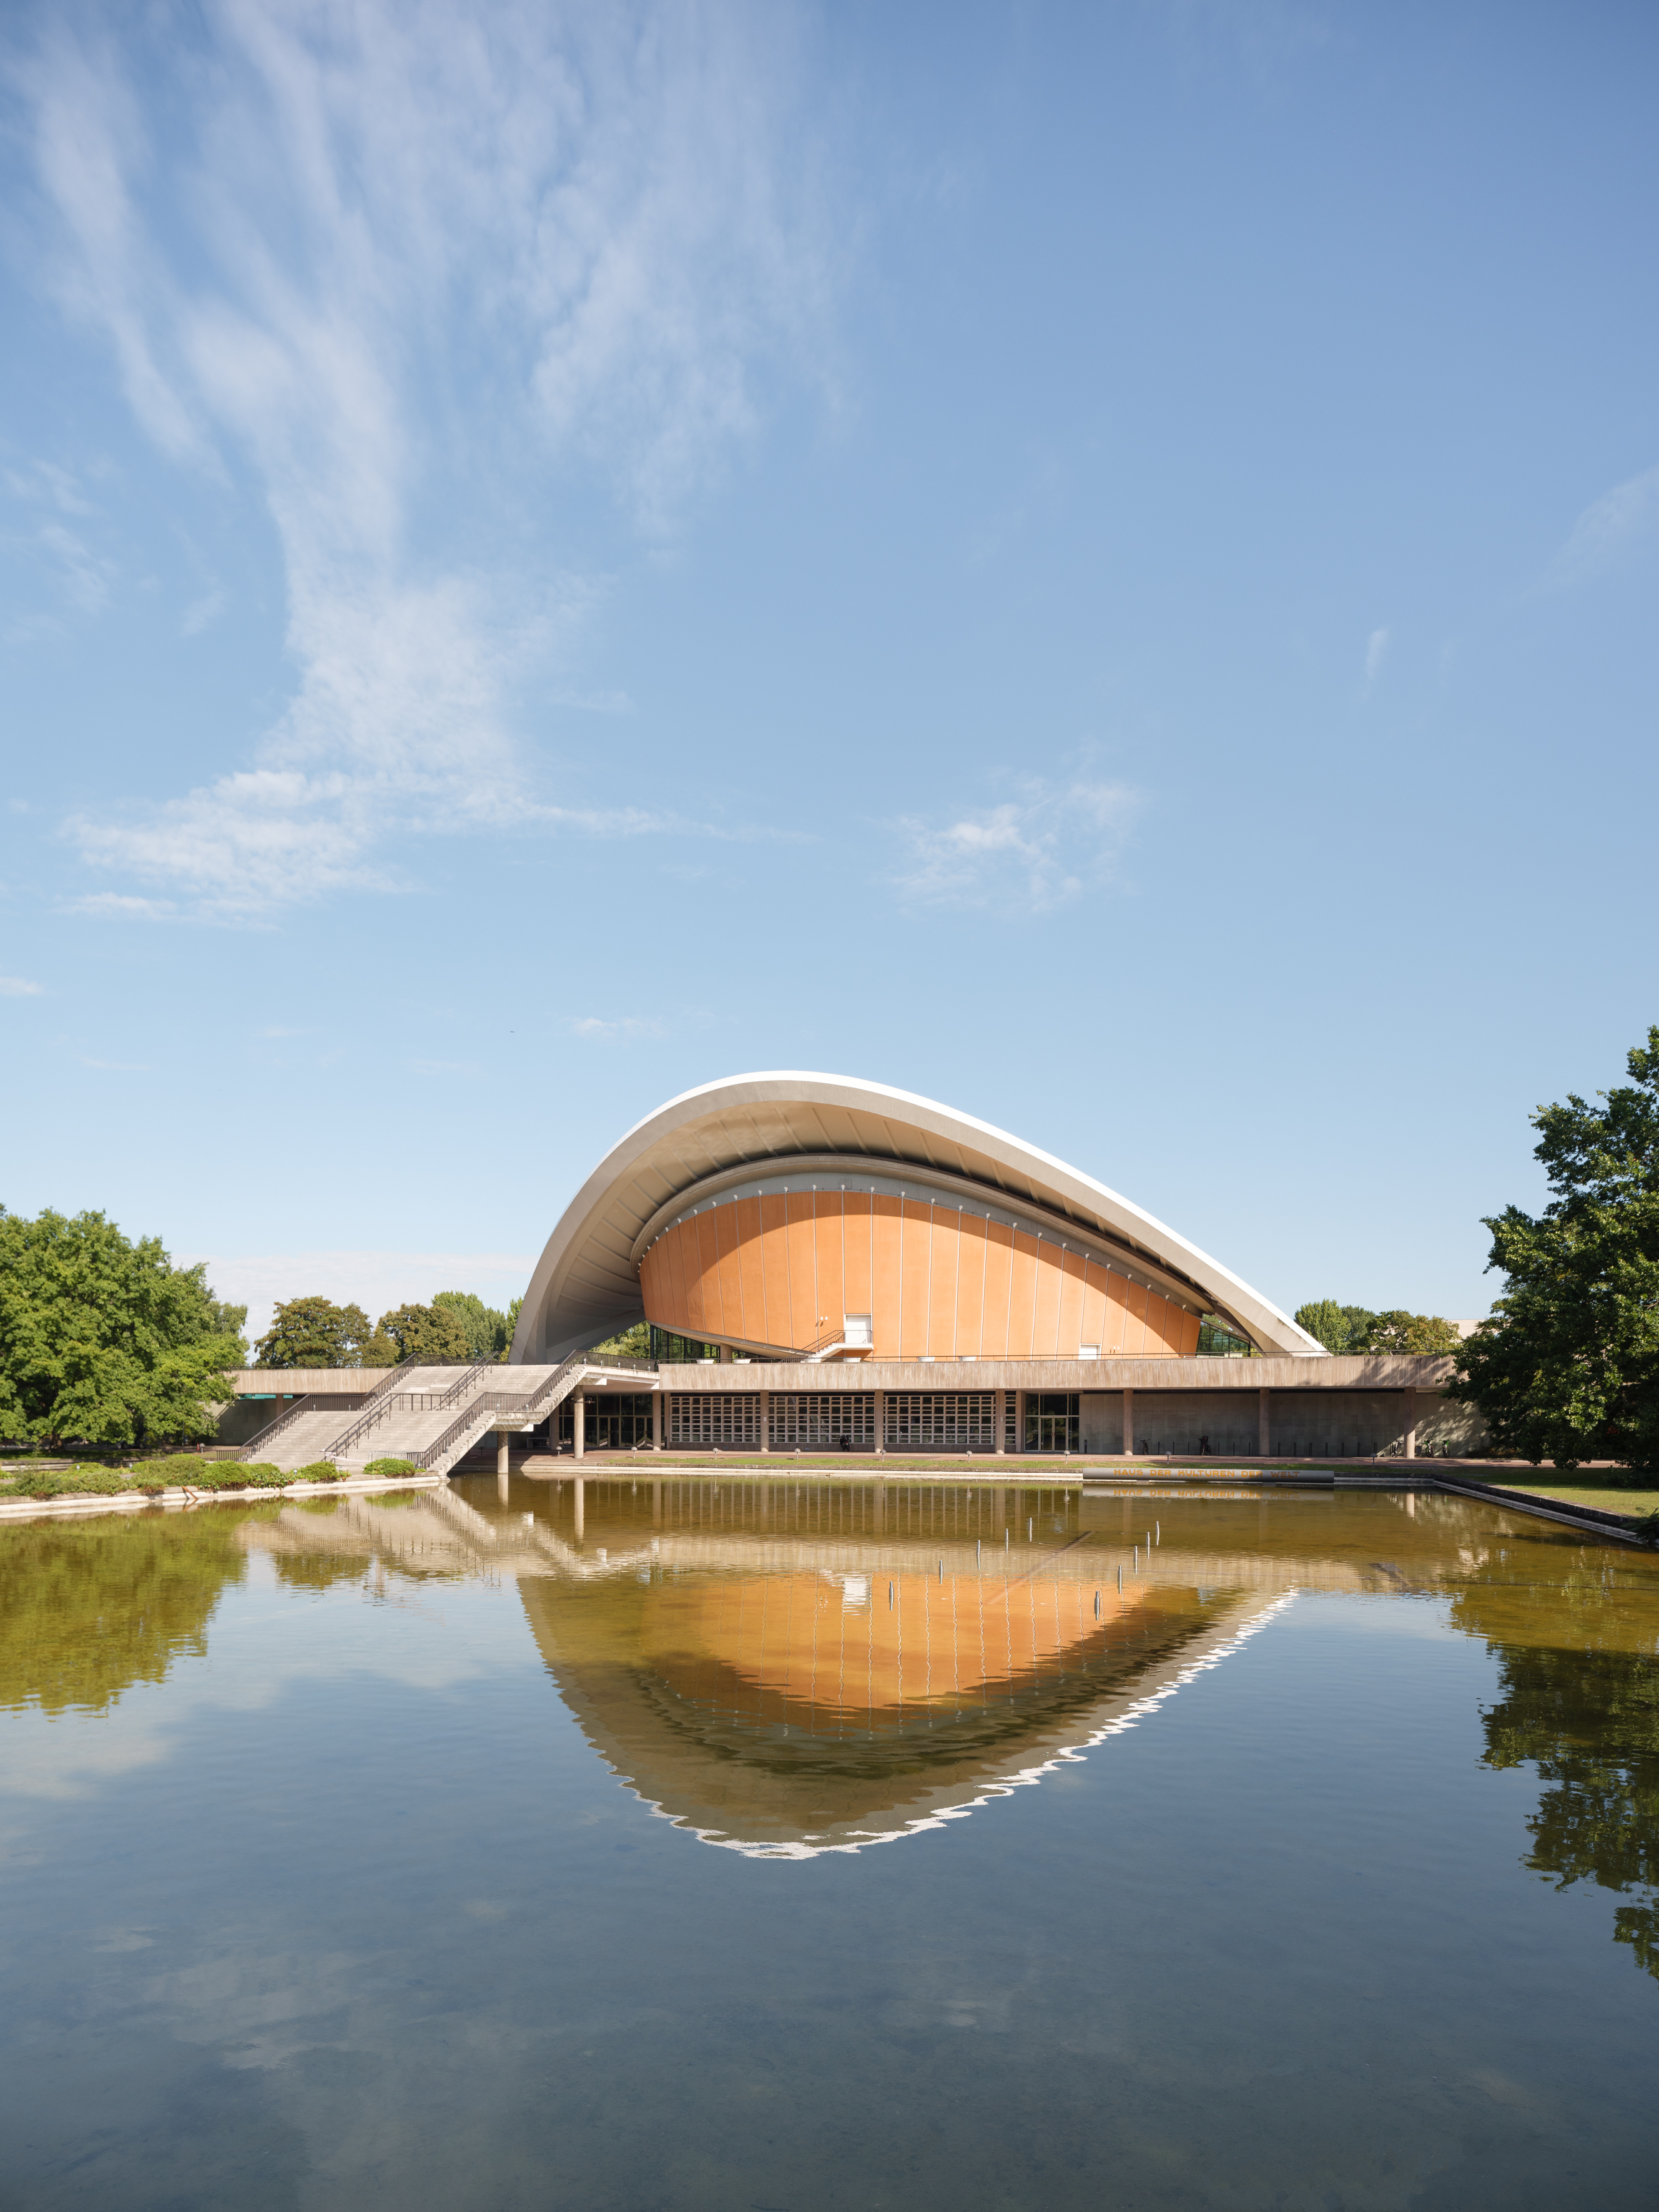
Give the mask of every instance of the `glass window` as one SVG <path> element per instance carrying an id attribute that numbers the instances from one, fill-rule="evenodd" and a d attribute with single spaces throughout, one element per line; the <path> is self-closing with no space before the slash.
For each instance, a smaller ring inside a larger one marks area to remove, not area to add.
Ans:
<path id="1" fill-rule="evenodd" d="M 1035 1392 L 1027 1394 L 1025 1449 L 1028 1452 L 1077 1452 L 1080 1448 L 1080 1394 L 1060 1392 Z"/>

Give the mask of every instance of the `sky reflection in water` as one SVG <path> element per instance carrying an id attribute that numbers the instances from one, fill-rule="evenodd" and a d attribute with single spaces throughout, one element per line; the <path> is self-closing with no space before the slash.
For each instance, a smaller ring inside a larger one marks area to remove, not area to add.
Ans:
<path id="1" fill-rule="evenodd" d="M 490 1480 L 393 1501 L 228 1508 L 0 1530 L 0 1720 L 7 2011 L 0 2206 L 501 2206 L 1555 2205 L 1565 2190 L 1613 2205 L 1650 2203 L 1659 1963 L 1659 1563 L 1449 1498 L 1290 1492 L 1124 1497 L 976 1486 L 754 1483 L 515 1483 L 504 1502 Z"/>

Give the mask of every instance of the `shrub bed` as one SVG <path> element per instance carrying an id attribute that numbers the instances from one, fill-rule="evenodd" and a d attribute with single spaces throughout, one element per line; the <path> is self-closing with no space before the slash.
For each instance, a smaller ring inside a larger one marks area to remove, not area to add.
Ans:
<path id="1" fill-rule="evenodd" d="M 331 1483 L 343 1480 L 343 1470 L 330 1461 L 319 1460 L 294 1470 L 289 1480 L 295 1482 L 321 1483 Z"/>
<path id="2" fill-rule="evenodd" d="M 389 1456 L 370 1461 L 362 1471 L 365 1478 L 377 1480 L 410 1478 L 419 1473 L 412 1462 L 404 1458 Z"/>

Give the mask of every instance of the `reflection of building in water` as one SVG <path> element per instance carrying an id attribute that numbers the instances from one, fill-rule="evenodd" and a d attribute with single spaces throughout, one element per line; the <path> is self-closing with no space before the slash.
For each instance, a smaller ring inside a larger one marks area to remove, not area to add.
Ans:
<path id="1" fill-rule="evenodd" d="M 965 1812 L 1117 1726 L 1209 1662 L 1295 1589 L 1425 1589 L 1479 1565 L 1465 1540 L 1472 1510 L 1488 1530 L 1492 1516 L 1452 1500 L 1371 1503 L 1358 1552 L 1334 1547 L 1325 1500 L 1097 1497 L 1009 1486 L 817 1486 L 731 1480 L 524 1484 L 514 1494 L 540 1510 L 507 1511 L 489 1481 L 469 1487 L 483 1511 L 449 1488 L 416 1495 L 398 1507 L 347 1498 L 325 1515 L 290 1506 L 244 1530 L 249 1549 L 378 1559 L 381 1571 L 513 1577 L 550 1674 L 594 1748 L 641 1796 L 708 1841 L 784 1856 L 888 1839 Z M 1162 1515 L 1166 1541 L 1146 1546 Z"/>

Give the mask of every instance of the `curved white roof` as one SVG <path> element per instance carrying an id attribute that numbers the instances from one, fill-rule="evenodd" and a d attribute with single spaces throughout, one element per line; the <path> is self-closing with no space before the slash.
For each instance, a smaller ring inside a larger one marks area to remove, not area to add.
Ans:
<path id="1" fill-rule="evenodd" d="M 857 1162 L 959 1191 L 966 1185 L 1042 1220 L 1070 1225 L 1130 1269 L 1234 1322 L 1263 1352 L 1322 1356 L 1323 1348 L 1271 1302 L 1193 1244 L 1092 1177 L 988 1124 L 939 1103 L 886 1085 L 825 1073 L 784 1072 L 738 1075 L 683 1093 L 635 1125 L 598 1165 L 565 1210 L 544 1249 L 525 1299 L 509 1358 L 515 1363 L 556 1360 L 644 1317 L 638 1271 L 642 1249 L 684 1203 L 790 1168 Z"/>

